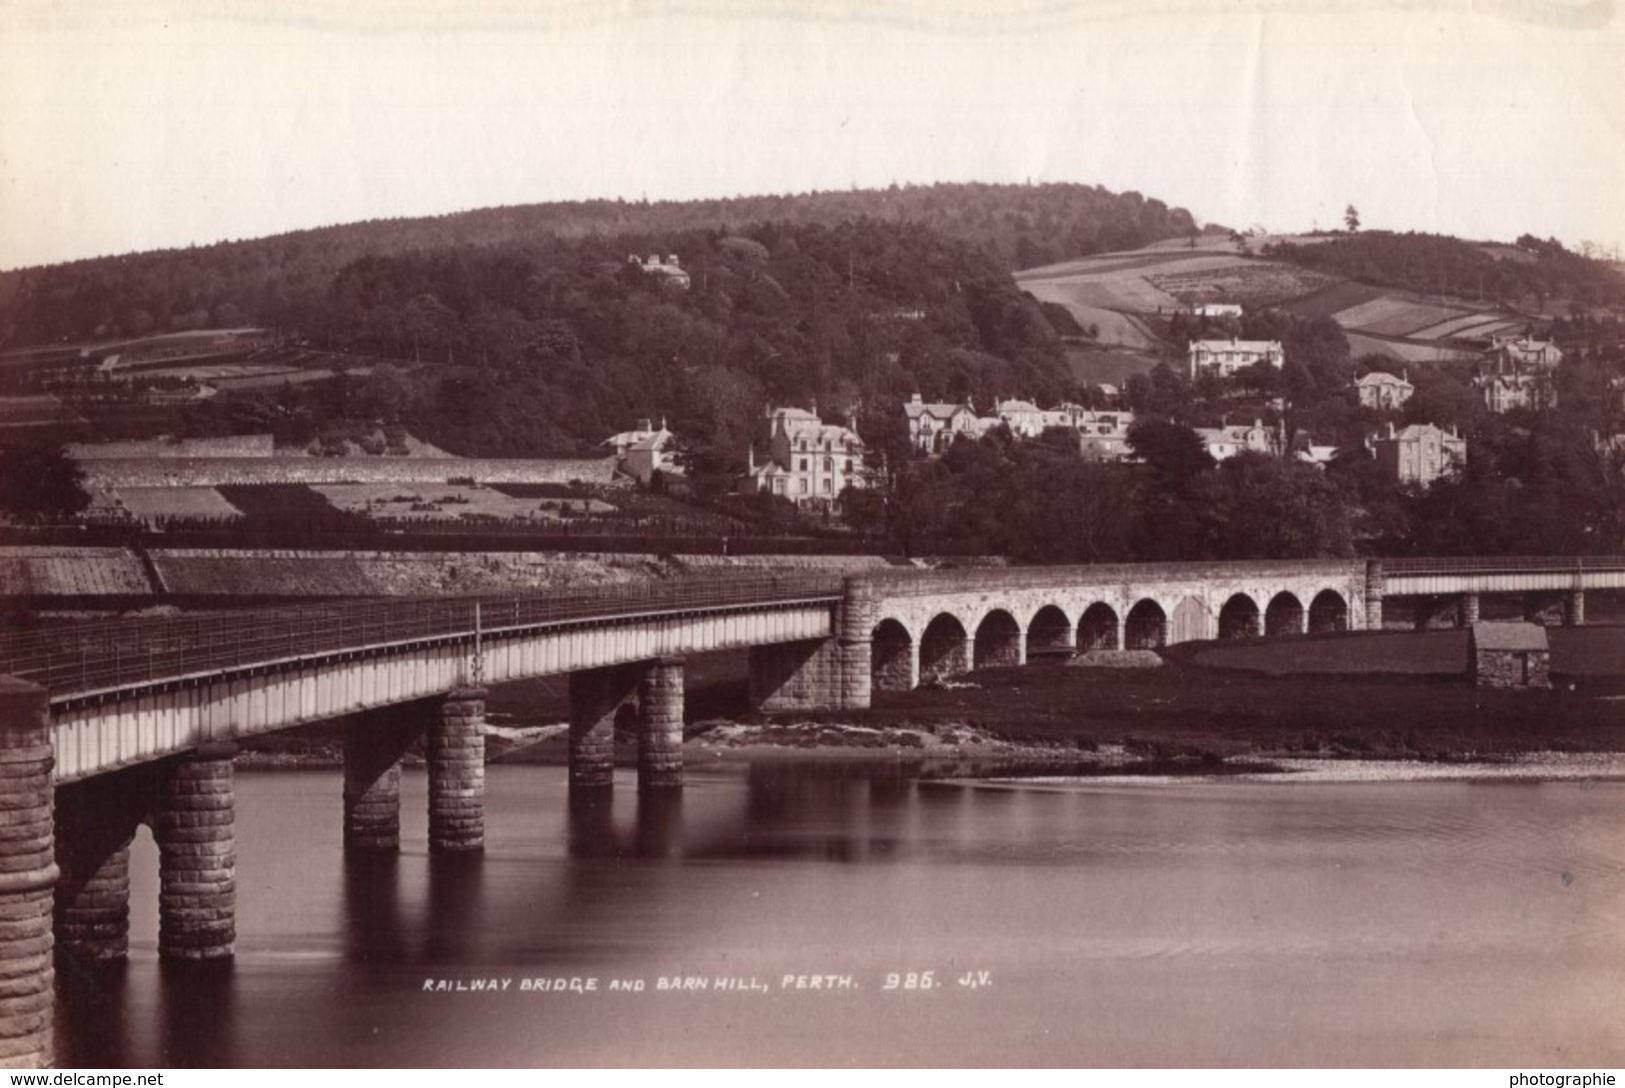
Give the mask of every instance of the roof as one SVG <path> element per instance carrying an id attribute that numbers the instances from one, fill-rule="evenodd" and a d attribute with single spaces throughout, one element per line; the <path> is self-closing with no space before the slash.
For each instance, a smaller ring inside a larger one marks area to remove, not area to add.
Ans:
<path id="1" fill-rule="evenodd" d="M 1284 350 L 1280 341 L 1236 340 L 1228 339 L 1224 340 L 1192 340 L 1190 349 L 1215 351 L 1219 350 L 1244 351 L 1257 353 L 1274 352 L 1279 353 Z"/>
<path id="2" fill-rule="evenodd" d="M 673 437 L 669 431 L 663 430 L 647 435 L 630 443 L 628 448 L 630 451 L 659 450 L 669 444 Z"/>
<path id="3" fill-rule="evenodd" d="M 1432 424 L 1410 424 L 1389 436 L 1378 436 L 1376 441 L 1420 441 L 1431 433 L 1435 433 L 1448 440 L 1457 441 L 1464 441 L 1457 436 Z"/>
<path id="4" fill-rule="evenodd" d="M 1549 643 L 1545 627 L 1533 623 L 1510 621 L 1484 621 L 1473 624 L 1471 633 L 1473 644 L 1479 650 L 1522 651 L 1549 651 Z"/>
<path id="5" fill-rule="evenodd" d="M 1036 413 L 1041 411 L 1038 407 L 1029 401 L 1017 400 L 998 401 L 996 411 L 1001 413 L 1008 412 L 1029 412 Z"/>
<path id="6" fill-rule="evenodd" d="M 1361 386 L 1380 385 L 1393 385 L 1413 388 L 1412 384 L 1400 377 L 1387 372 L 1373 371 L 1360 378 L 1356 384 Z"/>
<path id="7" fill-rule="evenodd" d="M 904 406 L 907 417 L 912 419 L 923 415 L 927 415 L 941 419 L 950 419 L 958 413 L 972 411 L 967 405 L 963 404 L 916 402 L 906 402 Z"/>

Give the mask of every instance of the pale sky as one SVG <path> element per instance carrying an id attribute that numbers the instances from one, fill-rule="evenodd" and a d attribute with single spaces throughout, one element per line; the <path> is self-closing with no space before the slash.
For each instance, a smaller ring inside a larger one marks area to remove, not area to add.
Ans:
<path id="1" fill-rule="evenodd" d="M 1625 246 L 1625 30 L 1613 0 L 1378 0 L 1147 0 L 756 0 L 473 0 L 0 0 L 0 268 L 236 238 L 370 218 L 434 214 L 495 205 L 600 197 L 676 199 L 952 181 L 1073 181 L 1139 191 L 1225 225 L 1290 230 L 1335 226 L 1352 202 L 1367 226 L 1509 240 L 1521 233 Z"/>

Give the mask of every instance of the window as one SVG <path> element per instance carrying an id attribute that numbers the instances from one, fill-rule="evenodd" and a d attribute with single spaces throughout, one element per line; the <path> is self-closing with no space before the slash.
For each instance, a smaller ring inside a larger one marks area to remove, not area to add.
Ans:
<path id="1" fill-rule="evenodd" d="M 799 492 L 803 494 L 808 493 L 808 481 L 804 478 L 798 481 L 799 485 Z"/>
<path id="2" fill-rule="evenodd" d="M 827 472 L 832 471 L 834 463 L 833 458 L 826 456 L 824 459 L 823 469 Z"/>

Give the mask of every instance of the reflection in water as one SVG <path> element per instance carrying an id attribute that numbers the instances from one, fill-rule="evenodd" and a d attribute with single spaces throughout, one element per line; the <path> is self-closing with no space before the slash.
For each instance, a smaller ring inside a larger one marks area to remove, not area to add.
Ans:
<path id="1" fill-rule="evenodd" d="M 58 1051 L 71 1047 L 69 1055 L 59 1055 L 82 1067 L 125 1068 L 146 1063 L 130 1060 L 127 1018 L 128 993 L 127 976 L 129 965 L 123 960 L 102 962 L 76 960 L 59 952 L 56 959 L 57 1011 L 56 1036 L 60 1041 Z"/>
<path id="2" fill-rule="evenodd" d="M 683 827 L 683 802 L 682 789 L 667 789 L 642 790 L 637 796 L 637 814 L 633 856 L 646 859 L 678 858 L 684 854 Z"/>
<path id="3" fill-rule="evenodd" d="M 422 961 L 427 964 L 464 964 L 476 959 L 482 936 L 482 894 L 485 871 L 484 852 L 444 852 L 430 854 L 428 869 L 428 900 Z"/>
<path id="4" fill-rule="evenodd" d="M 571 788 L 568 794 L 568 844 L 571 857 L 583 860 L 599 857 L 617 856 L 620 852 L 616 839 L 612 817 L 614 792 L 612 788 Z"/>
<path id="5" fill-rule="evenodd" d="M 347 959 L 356 964 L 399 962 L 407 958 L 409 946 L 401 899 L 401 859 L 396 853 L 349 852 L 344 855 L 342 867 L 343 897 L 343 936 Z"/>
<path id="6" fill-rule="evenodd" d="M 570 794 L 562 768 L 491 767 L 485 855 L 434 855 L 425 850 L 420 776 L 410 774 L 402 854 L 345 856 L 338 846 L 338 775 L 243 774 L 238 777 L 239 953 L 235 966 L 158 967 L 153 937 L 155 888 L 138 894 L 129 967 L 59 974 L 62 1061 L 80 1065 L 738 1065 L 742 1064 L 1415 1065 L 1620 1064 L 1625 1032 L 1617 1017 L 1618 965 L 1625 962 L 1625 840 L 1618 832 L 1625 783 L 1315 785 L 1243 782 L 975 785 L 817 765 L 692 772 L 686 789 L 638 794 L 623 773 L 614 793 Z M 658 979 L 761 980 L 761 990 L 658 991 Z M 941 987 L 905 994 L 883 990 L 886 973 L 931 970 Z M 782 983 L 806 975 L 851 976 L 854 989 L 812 993 Z M 595 992 L 520 991 L 520 980 L 594 979 Z M 506 993 L 436 991 L 475 979 L 514 980 Z M 642 980 L 643 992 L 607 991 L 609 979 Z M 987 971 L 991 987 L 960 987 Z"/>
<path id="7" fill-rule="evenodd" d="M 161 1023 L 161 1065 L 183 1068 L 225 1068 L 239 1065 L 234 964 L 229 959 L 192 962 L 164 962 L 159 964 Z"/>

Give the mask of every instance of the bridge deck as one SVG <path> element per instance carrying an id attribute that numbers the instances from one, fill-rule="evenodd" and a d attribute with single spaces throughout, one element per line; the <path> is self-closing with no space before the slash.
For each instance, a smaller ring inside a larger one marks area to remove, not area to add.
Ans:
<path id="1" fill-rule="evenodd" d="M 669 614 L 814 600 L 834 602 L 841 594 L 840 578 L 820 574 L 772 577 L 748 576 L 642 583 L 567 594 L 402 600 L 210 615 L 126 620 L 73 625 L 0 637 L 0 672 L 39 684 L 60 698 L 274 662 L 388 646 L 446 640 L 470 641 L 477 636 L 597 619 Z"/>

